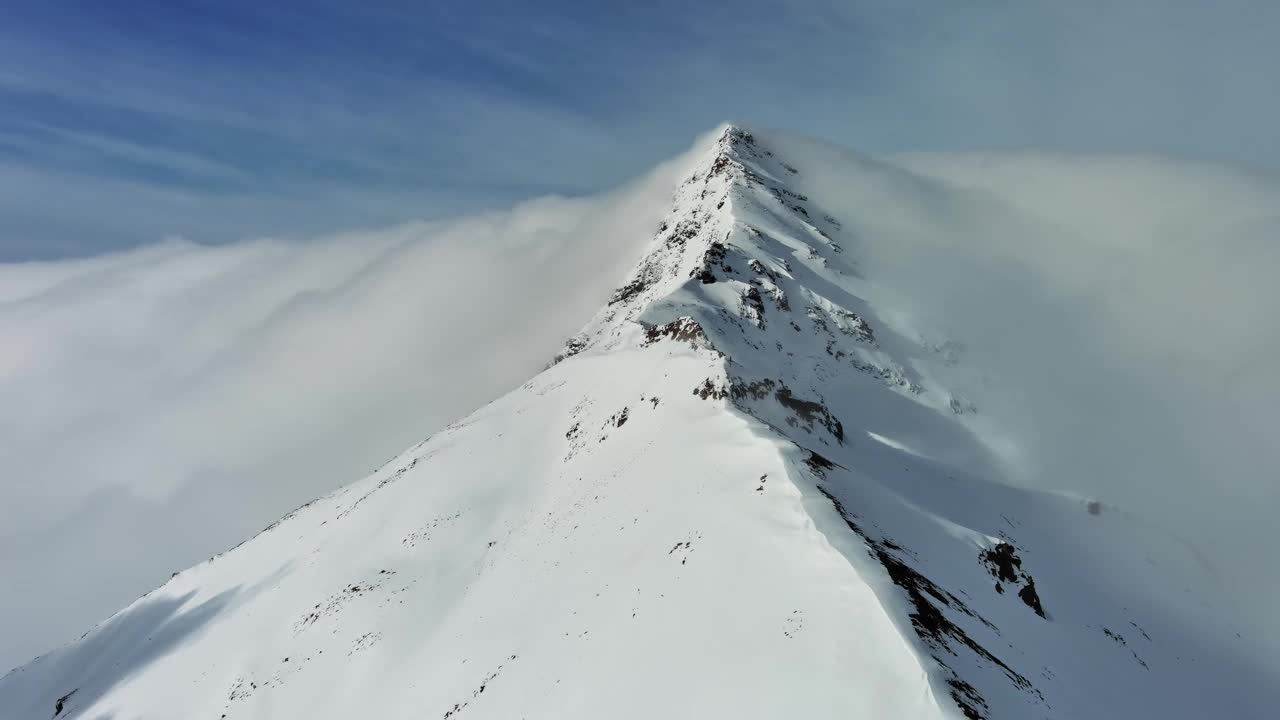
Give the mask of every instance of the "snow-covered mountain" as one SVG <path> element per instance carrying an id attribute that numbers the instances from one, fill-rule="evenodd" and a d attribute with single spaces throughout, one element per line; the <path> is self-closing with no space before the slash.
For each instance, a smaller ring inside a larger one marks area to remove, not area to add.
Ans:
<path id="1" fill-rule="evenodd" d="M 1181 718 L 1269 716 L 1278 698 L 1274 679 L 1234 645 L 1240 630 L 1212 604 L 1216 578 L 1191 547 L 1102 502 L 1001 484 L 989 447 L 974 432 L 982 409 L 960 389 L 966 373 L 963 339 L 942 337 L 873 302 L 877 290 L 860 266 L 861 239 L 837 216 L 794 188 L 809 169 L 783 156 L 766 137 L 730 125 L 701 148 L 640 265 L 551 366 L 521 387 L 411 448 L 363 480 L 296 510 L 246 543 L 182 573 L 70 644 L 0 678 L 2 718 L 592 718 Z"/>

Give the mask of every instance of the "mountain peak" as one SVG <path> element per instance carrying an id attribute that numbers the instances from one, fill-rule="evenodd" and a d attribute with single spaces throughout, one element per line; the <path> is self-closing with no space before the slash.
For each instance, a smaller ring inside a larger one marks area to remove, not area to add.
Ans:
<path id="1" fill-rule="evenodd" d="M 761 143 L 754 134 L 739 126 L 726 124 L 690 170 L 672 197 L 671 207 L 631 277 L 613 293 L 606 305 L 582 331 L 569 341 L 557 361 L 594 347 L 603 351 L 616 346 L 628 326 L 638 322 L 650 327 L 674 320 L 673 312 L 687 304 L 691 312 L 711 308 L 732 313 L 741 306 L 754 313 L 761 290 L 785 303 L 785 292 L 773 282 L 791 271 L 789 260 L 768 246 L 764 227 L 776 228 L 804 250 L 807 258 L 825 265 L 843 249 L 831 239 L 830 230 L 838 230 L 841 223 L 812 204 L 807 196 L 789 189 L 786 182 L 800 172 Z M 737 290 L 741 297 L 730 297 L 698 287 L 719 283 Z"/>
<path id="2" fill-rule="evenodd" d="M 755 136 L 745 128 L 739 125 L 731 124 L 725 124 L 719 133 L 714 144 L 719 154 L 726 155 L 734 155 L 740 152 L 752 151 L 755 144 Z"/>
<path id="3" fill-rule="evenodd" d="M 708 178 L 727 173 L 732 176 L 738 176 L 746 171 L 746 164 L 772 156 L 773 152 L 757 145 L 756 136 L 742 126 L 727 123 L 719 132 L 711 146 L 693 172 L 691 179 Z"/>

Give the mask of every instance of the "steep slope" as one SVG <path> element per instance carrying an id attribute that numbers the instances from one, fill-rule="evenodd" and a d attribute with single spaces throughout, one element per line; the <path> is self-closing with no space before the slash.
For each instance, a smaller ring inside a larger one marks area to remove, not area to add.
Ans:
<path id="1" fill-rule="evenodd" d="M 0 718 L 343 717 L 533 718 L 672 717 L 1060 718 L 1213 716 L 1263 717 L 1276 700 L 1273 680 L 1233 653 L 1230 627 L 1203 599 L 1177 600 L 1214 581 L 1188 547 L 1135 525 L 1122 511 L 1088 500 L 1020 490 L 1000 483 L 997 466 L 967 424 L 979 407 L 947 386 L 949 367 L 963 362 L 961 345 L 909 326 L 872 302 L 858 263 L 858 237 L 787 182 L 802 172 L 749 132 L 727 126 L 696 161 L 640 266 L 550 368 L 523 386 L 411 449 L 363 480 L 293 513 L 248 542 L 176 577 L 74 642 L 0 678 Z"/>

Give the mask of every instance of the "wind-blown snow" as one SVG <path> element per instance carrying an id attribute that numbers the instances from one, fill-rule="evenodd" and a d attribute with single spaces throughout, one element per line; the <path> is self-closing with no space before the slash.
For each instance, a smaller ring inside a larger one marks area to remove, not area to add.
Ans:
<path id="1" fill-rule="evenodd" d="M 1236 717 L 1263 717 L 1276 703 L 1276 675 L 1246 639 L 1250 621 L 1195 544 L 1112 502 L 1008 484 L 1019 480 L 1018 433 L 986 409 L 1017 389 L 973 359 L 986 357 L 916 304 L 895 304 L 894 273 L 878 275 L 873 246 L 954 229 L 891 211 L 929 198 L 953 214 L 945 187 L 875 164 L 861 167 L 861 186 L 818 183 L 840 161 L 806 155 L 793 140 L 728 128 L 701 147 L 638 267 L 547 369 L 521 387 L 408 450 L 372 475 L 302 508 L 236 549 L 180 574 L 72 644 L 0 679 L 0 705 L 20 716 L 463 717 L 1206 717 L 1230 703 Z"/>

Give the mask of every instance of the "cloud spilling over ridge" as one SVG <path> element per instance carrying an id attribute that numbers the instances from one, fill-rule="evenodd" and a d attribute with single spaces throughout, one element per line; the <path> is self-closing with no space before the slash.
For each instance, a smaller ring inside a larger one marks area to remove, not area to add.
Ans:
<path id="1" fill-rule="evenodd" d="M 292 507 L 365 474 L 398 451 L 535 374 L 609 296 L 654 230 L 686 160 L 677 159 L 618 191 L 586 199 L 547 198 L 526 202 L 509 211 L 293 242 L 262 239 L 214 247 L 175 240 L 119 254 L 47 263 L 0 265 L 0 536 L 0 637 L 0 665 L 13 666 L 83 630 L 175 572 L 247 537 Z"/>
<path id="2" fill-rule="evenodd" d="M 873 305 L 911 319 L 911 324 L 964 343 L 963 359 L 951 380 L 980 406 L 972 427 L 1005 461 L 1010 482 L 1101 499 L 1171 538 L 1195 546 L 1223 581 L 1220 588 L 1188 588 L 1189 597 L 1216 597 L 1225 612 L 1239 604 L 1280 671 L 1280 626 L 1270 616 L 1280 584 L 1265 531 L 1280 508 L 1280 448 L 1275 443 L 1280 380 L 1271 367 L 1280 352 L 1280 327 L 1273 318 L 1280 296 L 1273 274 L 1280 265 L 1280 180 L 1230 169 L 1140 156 L 1089 156 L 1027 153 L 911 155 L 885 163 L 850 154 L 835 162 L 829 145 L 780 137 L 780 153 L 815 171 L 796 179 L 801 189 L 843 219 L 860 239 L 856 252 L 874 289 Z"/>

